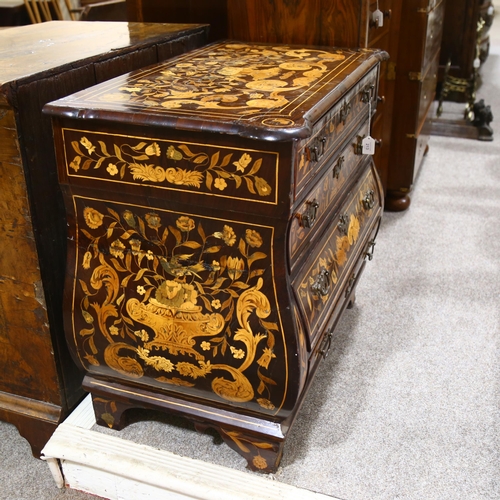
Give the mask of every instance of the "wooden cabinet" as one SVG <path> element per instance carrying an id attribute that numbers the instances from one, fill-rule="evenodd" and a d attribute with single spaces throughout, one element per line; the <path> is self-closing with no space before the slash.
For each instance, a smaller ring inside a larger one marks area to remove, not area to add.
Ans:
<path id="1" fill-rule="evenodd" d="M 481 84 L 481 67 L 488 57 L 489 51 L 489 29 L 493 22 L 494 12 L 493 2 L 489 0 L 460 0 L 446 3 L 438 85 L 439 103 L 436 115 L 431 124 L 431 133 L 437 135 L 451 136 L 489 141 L 493 141 L 493 130 L 490 124 L 493 118 L 490 106 L 486 105 L 483 98 L 476 103 L 476 93 Z M 463 109 L 446 102 L 452 101 L 465 103 Z"/>
<path id="2" fill-rule="evenodd" d="M 206 43 L 206 28 L 202 26 L 182 26 L 103 23 L 50 22 L 0 31 L 0 176 L 2 185 L 0 195 L 0 419 L 13 423 L 30 443 L 37 456 L 57 425 L 83 396 L 81 385 L 83 374 L 71 360 L 64 338 L 62 319 L 62 302 L 66 255 L 66 223 L 64 207 L 58 184 L 50 119 L 42 115 L 42 107 L 47 102 L 93 85 L 131 69 L 154 63 Z"/>
<path id="3" fill-rule="evenodd" d="M 182 415 L 193 421 L 199 430 L 214 427 L 228 444 L 247 459 L 250 468 L 268 472 L 277 470 L 286 438 L 317 367 L 329 349 L 338 319 L 354 298 L 355 289 L 366 261 L 370 260 L 383 206 L 383 193 L 371 156 L 363 154 L 362 140 L 368 135 L 370 113 L 376 109 L 380 63 L 387 55 L 381 51 L 220 42 L 156 66 L 134 72 L 47 105 L 46 110 L 53 118 L 59 176 L 68 215 L 68 254 L 64 308 L 66 337 L 76 362 L 86 371 L 84 386 L 91 393 L 98 423 L 119 429 L 123 424 L 122 413 L 131 407 L 154 408 Z"/>
<path id="4" fill-rule="evenodd" d="M 435 96 L 444 13 L 444 0 L 409 0 L 403 2 L 398 40 L 400 48 L 397 56 L 395 72 L 396 84 L 389 162 L 390 166 L 387 183 L 386 209 L 398 211 L 407 209 L 410 203 L 410 192 L 426 151 L 429 135 L 430 109 Z"/>

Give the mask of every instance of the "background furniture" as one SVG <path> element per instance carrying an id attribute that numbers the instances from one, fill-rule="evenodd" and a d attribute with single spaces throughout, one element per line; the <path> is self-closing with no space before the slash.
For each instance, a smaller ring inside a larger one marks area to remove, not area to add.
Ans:
<path id="1" fill-rule="evenodd" d="M 0 0 L 0 27 L 9 26 L 18 26 L 28 24 L 31 22 L 28 14 L 23 0 Z"/>
<path id="2" fill-rule="evenodd" d="M 450 75 L 459 78 L 470 79 L 474 71 L 474 62 L 478 57 L 481 64 L 485 62 L 489 53 L 489 30 L 492 24 L 494 15 L 493 1 L 489 0 L 456 0 L 454 1 L 446 2 L 440 60 L 440 83 L 442 80 L 447 62 L 451 61 Z M 463 96 L 455 96 L 456 99 L 464 100 Z M 477 29 L 480 22 L 481 27 Z"/>
<path id="3" fill-rule="evenodd" d="M 109 1 L 89 3 L 82 7 L 79 20 L 84 21 L 127 21 L 128 17 L 127 18 L 126 0 L 107 0 Z"/>
<path id="4" fill-rule="evenodd" d="M 65 333 L 75 359 L 87 372 L 83 386 L 91 392 L 97 421 L 112 428 L 121 428 L 123 411 L 134 407 L 159 409 L 192 419 L 198 429 L 215 428 L 227 444 L 244 456 L 253 470 L 276 471 L 286 438 L 318 366 L 329 350 L 340 315 L 354 300 L 355 289 L 367 260 L 371 260 L 382 211 L 383 192 L 370 154 L 365 154 L 363 140 L 369 133 L 369 120 L 377 105 L 379 64 L 387 55 L 382 51 L 255 44 L 224 41 L 141 71 L 134 72 L 49 104 L 44 110 L 53 115 L 59 175 L 68 214 L 68 256 L 65 292 Z"/>
<path id="5" fill-rule="evenodd" d="M 445 4 L 444 0 L 405 0 L 402 5 L 400 28 L 397 38 L 399 46 L 395 69 L 396 83 L 389 163 L 390 167 L 388 172 L 387 185 L 386 208 L 393 211 L 406 210 L 410 204 L 409 195 L 426 151 L 430 132 L 431 106 L 435 98 Z"/>
<path id="6" fill-rule="evenodd" d="M 488 57 L 489 51 L 489 32 L 494 16 L 494 8 L 492 0 L 458 0 L 453 2 L 449 1 L 446 4 L 441 50 L 438 89 L 440 99 L 439 112 L 432 120 L 431 134 L 460 137 L 489 141 L 493 140 L 493 131 L 489 124 L 492 119 L 491 111 L 484 102 L 476 103 L 476 92 L 481 84 L 481 67 Z M 451 101 L 464 103 L 464 108 L 446 104 Z"/>
<path id="7" fill-rule="evenodd" d="M 103 81 L 132 69 L 154 63 L 204 44 L 206 40 L 206 26 L 121 23 L 87 23 L 57 21 L 0 30 L 0 177 L 2 186 L 0 196 L 0 418 L 16 425 L 37 456 L 57 425 L 84 395 L 81 385 L 82 374 L 71 360 L 64 339 L 62 319 L 62 302 L 66 249 L 66 217 L 57 179 L 50 120 L 42 114 L 42 107 L 49 101 Z"/>

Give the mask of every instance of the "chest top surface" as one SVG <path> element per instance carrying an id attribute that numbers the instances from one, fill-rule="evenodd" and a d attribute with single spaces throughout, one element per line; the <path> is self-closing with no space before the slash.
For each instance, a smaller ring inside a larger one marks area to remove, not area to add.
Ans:
<path id="1" fill-rule="evenodd" d="M 174 127 L 179 129 L 228 133 L 259 139 L 282 140 L 292 137 L 306 137 L 310 135 L 311 125 L 339 99 L 348 88 L 385 57 L 385 52 L 362 49 L 346 49 L 257 44 L 232 42 L 219 42 L 162 63 L 124 75 L 50 104 L 46 109 L 49 113 L 79 119 L 99 119 L 144 125 Z"/>

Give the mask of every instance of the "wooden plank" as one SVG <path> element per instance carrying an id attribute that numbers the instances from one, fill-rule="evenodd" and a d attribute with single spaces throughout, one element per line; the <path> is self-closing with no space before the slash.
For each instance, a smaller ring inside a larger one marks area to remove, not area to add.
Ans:
<path id="1" fill-rule="evenodd" d="M 253 500 L 260 497 L 269 500 L 334 500 L 333 497 L 292 486 L 272 479 L 185 457 L 94 431 L 90 427 L 93 414 L 91 400 L 88 396 L 77 409 L 77 418 L 66 421 L 60 425 L 43 450 L 43 458 L 48 461 L 59 461 L 64 478 L 60 478 L 58 467 L 52 467 L 56 484 L 63 482 L 67 487 L 81 490 L 113 500 L 140 500 L 153 499 L 186 500 L 190 499 L 205 500 Z"/>

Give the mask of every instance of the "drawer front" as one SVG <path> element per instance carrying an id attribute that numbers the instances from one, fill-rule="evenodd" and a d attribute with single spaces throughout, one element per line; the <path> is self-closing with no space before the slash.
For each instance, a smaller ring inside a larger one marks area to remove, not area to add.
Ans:
<path id="1" fill-rule="evenodd" d="M 273 261 L 274 227 L 206 217 L 195 213 L 183 213 L 130 203 L 73 195 L 69 207 L 76 220 L 75 237 L 70 239 L 68 273 L 68 311 L 73 311 L 67 322 L 66 334 L 75 345 L 82 366 L 92 374 L 119 378 L 173 392 L 192 395 L 217 402 L 237 405 L 256 412 L 276 414 L 284 403 L 290 371 L 287 342 L 278 305 Z"/>
<path id="2" fill-rule="evenodd" d="M 316 175 L 322 167 L 330 162 L 332 154 L 337 146 L 343 143 L 346 139 L 355 129 L 361 121 L 367 118 L 370 106 L 373 112 L 376 108 L 378 85 L 378 66 L 373 69 L 344 96 L 314 127 L 311 137 L 299 143 L 295 163 L 295 187 L 294 200 L 298 199 L 312 177 Z"/>
<path id="3" fill-rule="evenodd" d="M 341 293 L 349 280 L 351 270 L 368 249 L 366 238 L 381 212 L 381 201 L 378 181 L 373 164 L 369 162 L 365 170 L 340 209 L 332 219 L 332 223 L 322 239 L 311 251 L 312 255 L 306 262 L 292 283 L 305 323 L 311 346 L 315 344 L 334 306 L 341 298 Z"/>
<path id="4" fill-rule="evenodd" d="M 444 16 L 444 4 L 442 1 L 438 6 L 429 12 L 428 16 L 426 32 L 425 51 L 422 63 L 422 71 L 426 71 L 427 67 L 431 64 L 436 55 L 440 49 L 442 35 Z"/>
<path id="5" fill-rule="evenodd" d="M 358 147 L 360 138 L 368 135 L 368 121 L 349 140 L 342 150 L 332 156 L 331 162 L 322 175 L 313 189 L 306 195 L 304 200 L 294 212 L 294 216 L 291 221 L 289 241 L 289 253 L 292 270 L 298 262 L 297 256 L 304 247 L 311 243 L 312 238 L 320 232 L 316 229 L 322 226 L 326 218 L 331 212 L 331 206 L 341 193 L 361 162 L 366 156 L 359 154 Z"/>
<path id="6" fill-rule="evenodd" d="M 251 148 L 241 148 L 191 141 L 179 141 L 157 137 L 145 131 L 142 136 L 119 133 L 110 133 L 65 127 L 61 129 L 65 168 L 65 178 L 71 185 L 91 182 L 94 187 L 102 190 L 117 189 L 127 189 L 131 186 L 152 188 L 157 197 L 174 194 L 197 194 L 205 197 L 238 200 L 260 204 L 277 205 L 278 199 L 279 153 Z"/>

